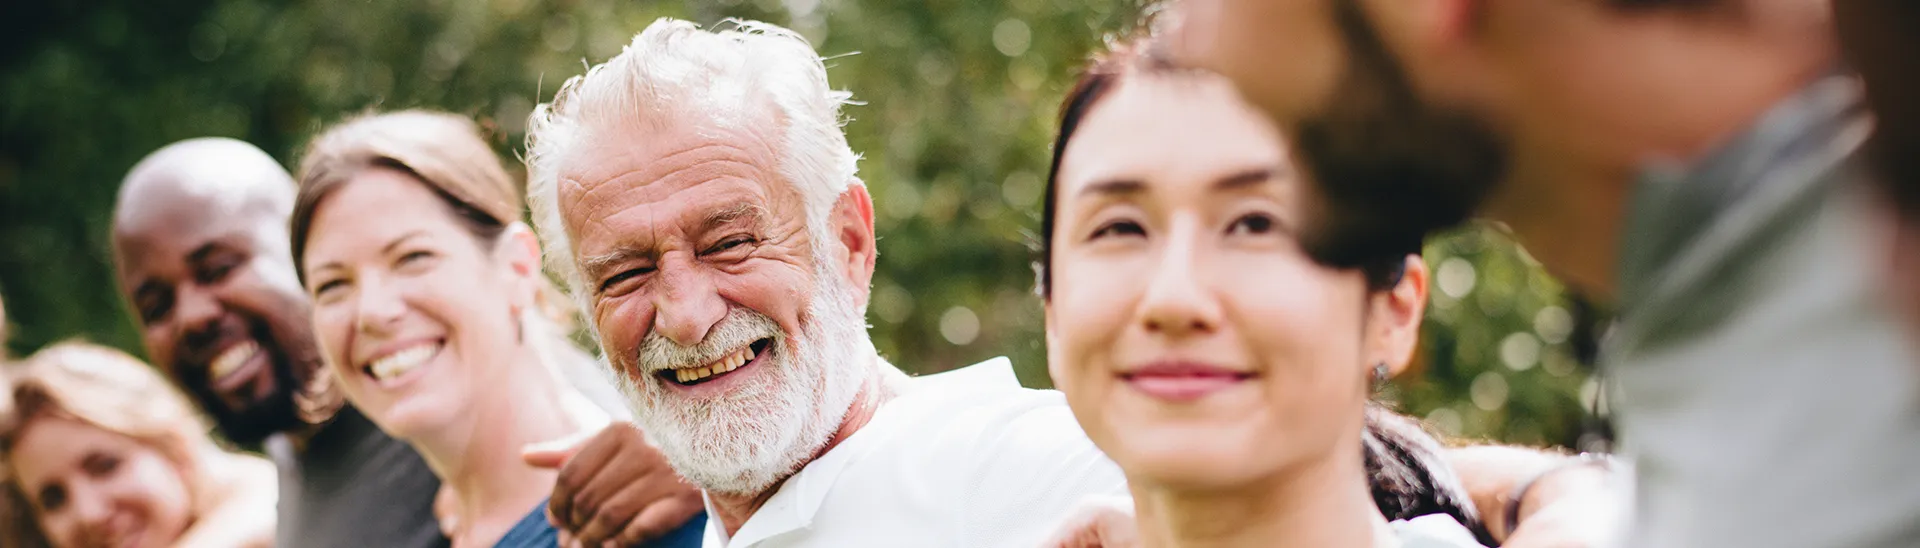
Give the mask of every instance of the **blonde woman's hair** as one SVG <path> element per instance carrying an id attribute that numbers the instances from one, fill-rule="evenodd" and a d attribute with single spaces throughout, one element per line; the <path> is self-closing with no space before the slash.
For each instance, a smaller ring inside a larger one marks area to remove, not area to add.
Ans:
<path id="1" fill-rule="evenodd" d="M 69 341 L 43 349 L 20 362 L 6 366 L 6 375 L 0 375 L 7 398 L 0 398 L 0 452 L 6 464 L 0 468 L 0 483 L 4 483 L 5 500 L 0 500 L 0 545 L 28 547 L 49 545 L 34 518 L 27 496 L 13 478 L 11 455 L 17 441 L 38 420 L 50 417 L 76 421 L 105 431 L 127 436 L 158 451 L 189 474 L 199 474 L 201 456 L 218 449 L 209 433 L 209 425 L 183 394 L 145 363 L 119 350 L 90 343 Z M 184 478 L 186 485 L 199 485 L 198 478 Z"/>
<path id="2" fill-rule="evenodd" d="M 321 202 L 348 181 L 373 168 L 395 169 L 411 176 L 439 196 L 462 225 L 478 239 L 490 245 L 498 240 L 513 223 L 520 222 L 524 215 L 524 192 L 506 170 L 475 124 L 467 117 L 418 109 L 395 112 L 363 115 L 328 128 L 311 142 L 296 173 L 299 187 L 291 222 L 291 247 L 295 265 L 304 282 L 304 255 L 314 213 Z M 543 277 L 537 299 L 540 313 L 566 332 L 574 325 L 572 312 L 559 290 Z"/>

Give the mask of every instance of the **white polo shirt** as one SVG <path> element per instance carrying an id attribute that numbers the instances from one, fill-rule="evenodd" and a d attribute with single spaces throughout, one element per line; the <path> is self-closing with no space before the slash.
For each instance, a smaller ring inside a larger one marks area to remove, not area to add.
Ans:
<path id="1" fill-rule="evenodd" d="M 1020 388 L 1009 359 L 998 358 L 954 371 L 910 379 L 900 394 L 879 408 L 868 424 L 795 474 L 729 539 L 709 499 L 706 548 L 954 546 L 958 547 L 1034 546 L 1049 537 L 1088 496 L 1127 496 L 1124 475 L 1084 434 L 1058 391 Z"/>

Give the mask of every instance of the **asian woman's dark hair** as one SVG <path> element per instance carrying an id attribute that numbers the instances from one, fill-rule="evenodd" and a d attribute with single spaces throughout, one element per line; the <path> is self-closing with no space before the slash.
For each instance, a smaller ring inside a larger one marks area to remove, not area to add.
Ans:
<path id="1" fill-rule="evenodd" d="M 1415 420 L 1398 414 L 1374 401 L 1366 406 L 1363 439 L 1364 462 L 1374 500 L 1381 513 L 1391 521 L 1432 514 L 1447 514 L 1469 528 L 1487 545 L 1494 544 L 1457 477 L 1442 457 L 1443 446 Z M 1037 262 L 1038 292 L 1043 298 L 1051 298 L 1051 242 L 1055 227 L 1057 181 L 1062 155 L 1084 117 L 1111 91 L 1125 79 L 1146 75 L 1178 77 L 1182 74 L 1200 74 L 1194 69 L 1178 67 L 1150 53 L 1149 40 L 1133 40 L 1112 46 L 1090 63 L 1062 103 L 1059 129 L 1053 145 L 1053 156 L 1047 178 Z M 1418 248 L 1389 252 L 1362 262 L 1359 268 L 1365 277 L 1369 291 L 1389 291 L 1404 277 L 1406 256 L 1420 253 Z"/>

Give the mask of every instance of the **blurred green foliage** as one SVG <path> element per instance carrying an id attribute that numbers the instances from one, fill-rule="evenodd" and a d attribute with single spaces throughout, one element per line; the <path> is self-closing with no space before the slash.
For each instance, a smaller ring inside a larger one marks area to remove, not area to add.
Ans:
<path id="1" fill-rule="evenodd" d="M 0 283 L 15 326 L 11 348 L 17 355 L 56 340 L 79 336 L 139 351 L 130 318 L 114 289 L 105 230 L 118 182 L 142 155 L 175 140 L 217 134 L 251 141 L 291 165 L 304 141 L 322 125 L 368 109 L 433 108 L 472 115 L 493 131 L 501 154 L 517 155 L 529 110 L 586 65 L 614 55 L 641 28 L 662 15 L 712 23 L 727 17 L 760 19 L 799 29 L 828 57 L 833 82 L 867 104 L 850 108 L 847 130 L 875 199 L 881 254 L 870 315 L 878 348 L 908 372 L 938 372 L 998 355 L 1012 356 L 1028 385 L 1047 385 L 1029 242 L 1036 230 L 1056 109 L 1078 66 L 1107 36 L 1128 31 L 1140 12 L 1138 3 L 1095 0 L 918 1 L 858 0 L 725 0 L 689 4 L 600 0 L 430 0 L 414 2 L 240 0 L 8 3 L 0 12 L 0 224 Z M 1388 394 L 1444 432 L 1520 442 L 1571 444 L 1579 433 L 1587 374 L 1565 351 L 1572 322 L 1555 283 L 1503 238 L 1474 228 L 1429 246 L 1435 289 L 1420 362 Z"/>

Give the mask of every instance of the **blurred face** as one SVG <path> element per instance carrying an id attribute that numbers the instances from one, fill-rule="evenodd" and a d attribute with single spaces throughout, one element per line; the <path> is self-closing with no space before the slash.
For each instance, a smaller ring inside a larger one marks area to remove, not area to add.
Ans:
<path id="1" fill-rule="evenodd" d="M 308 309 L 288 252 L 285 215 L 257 200 L 233 200 L 234 196 L 199 196 L 187 191 L 154 196 L 134 207 L 144 208 L 139 222 L 114 227 L 121 286 L 135 309 L 151 361 L 195 398 L 228 438 L 243 444 L 255 443 L 273 433 L 301 425 L 296 398 L 318 371 L 319 361 L 306 318 Z"/>
<path id="2" fill-rule="evenodd" d="M 484 395 L 508 383 L 505 371 L 520 354 L 517 314 L 532 299 L 526 276 L 515 269 L 533 270 L 536 261 L 524 257 L 515 264 L 505 237 L 500 251 L 479 242 L 454 216 L 449 207 L 422 182 L 396 169 L 369 168 L 332 192 L 314 211 L 304 263 L 313 302 L 313 323 L 328 365 L 351 402 L 385 431 L 401 439 L 417 439 L 456 427 L 474 405 L 499 405 Z"/>
<path id="3" fill-rule="evenodd" d="M 192 518 L 190 496 L 180 467 L 157 450 L 134 439 L 67 418 L 50 416 L 34 419 L 17 441 L 10 461 L 18 484 L 35 509 L 40 527 L 56 547 L 162 548 L 168 546 L 186 530 Z"/>
<path id="4" fill-rule="evenodd" d="M 1433 231 L 1462 223 L 1483 203 L 1507 169 L 1509 150 L 1504 138 L 1490 130 L 1486 120 L 1467 110 L 1434 103 L 1415 88 L 1401 62 L 1391 52 L 1359 0 L 1194 0 L 1179 7 L 1183 24 L 1172 42 L 1181 60 L 1228 75 L 1249 100 L 1290 132 L 1298 157 L 1316 181 L 1303 195 L 1310 204 L 1300 235 L 1307 251 L 1317 259 L 1338 266 L 1350 266 L 1385 249 L 1402 249 Z"/>
<path id="5" fill-rule="evenodd" d="M 809 232 L 798 189 L 774 171 L 777 128 L 688 122 L 645 134 L 616 133 L 577 153 L 562 168 L 558 201 L 567 232 L 574 237 L 574 259 L 587 285 L 589 311 L 605 351 L 649 436 L 683 476 L 711 491 L 741 495 L 761 492 L 800 467 L 828 440 L 846 414 L 864 377 L 857 365 L 873 359 L 855 287 L 839 265 L 847 247 Z M 871 242 L 870 203 L 864 225 L 847 225 Z M 865 195 L 854 186 L 842 198 Z"/>
<path id="6" fill-rule="evenodd" d="M 1233 487 L 1340 454 L 1357 459 L 1369 365 L 1387 359 L 1381 339 L 1367 323 L 1373 300 L 1360 273 L 1317 266 L 1297 246 L 1292 229 L 1299 221 L 1298 177 L 1288 167 L 1277 132 L 1215 76 L 1143 75 L 1125 80 L 1092 108 L 1064 152 L 1058 177 L 1056 230 L 1052 236 L 1054 283 L 1047 311 L 1051 374 L 1090 437 L 1139 484 L 1204 489 Z"/>

